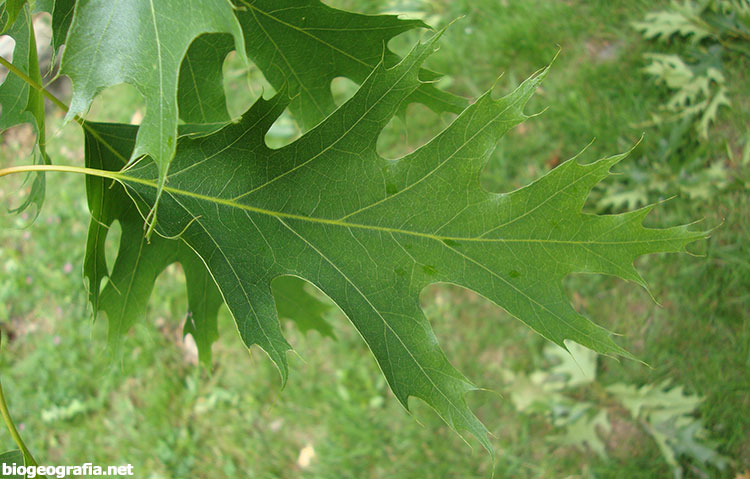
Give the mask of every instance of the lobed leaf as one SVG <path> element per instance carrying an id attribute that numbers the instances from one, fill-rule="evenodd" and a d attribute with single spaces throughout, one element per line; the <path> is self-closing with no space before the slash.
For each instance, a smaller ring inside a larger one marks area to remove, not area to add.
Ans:
<path id="1" fill-rule="evenodd" d="M 235 320 L 245 345 L 259 345 L 279 368 L 284 382 L 287 376 L 286 353 L 290 348 L 280 329 L 271 288 L 272 279 L 286 274 L 303 278 L 322 290 L 343 310 L 366 341 L 397 398 L 406 407 L 411 396 L 425 400 L 454 430 L 471 432 L 489 450 L 485 428 L 466 406 L 464 394 L 475 387 L 446 359 L 417 301 L 422 288 L 437 282 L 455 283 L 478 292 L 562 347 L 566 338 L 604 354 L 627 354 L 605 330 L 574 311 L 560 286 L 562 278 L 574 271 L 614 275 L 646 286 L 632 263 L 640 254 L 683 250 L 687 243 L 706 237 L 703 232 L 691 232 L 684 226 L 662 229 L 643 228 L 642 221 L 652 207 L 617 215 L 600 216 L 580 212 L 590 191 L 625 154 L 584 165 L 570 159 L 531 185 L 508 194 L 488 193 L 480 188 L 478 177 L 499 137 L 526 118 L 522 109 L 547 72 L 541 71 L 504 98 L 494 100 L 489 92 L 464 111 L 445 131 L 415 152 L 395 162 L 378 157 L 375 147 L 378 135 L 400 106 L 424 84 L 419 80 L 421 64 L 434 49 L 437 35 L 392 68 L 379 64 L 353 98 L 300 139 L 276 151 L 265 146 L 264 135 L 291 100 L 284 91 L 270 100 L 259 100 L 239 121 L 205 137 L 181 137 L 165 190 L 156 230 L 166 237 L 180 236 L 205 262 Z M 143 214 L 158 198 L 159 169 L 146 157 L 117 175 Z"/>
<path id="2" fill-rule="evenodd" d="M 104 310 L 108 320 L 108 343 L 113 354 L 117 354 L 123 336 L 145 313 L 157 277 L 170 263 L 179 262 L 185 273 L 188 292 L 188 311 L 183 333 L 192 335 L 198 348 L 201 361 L 211 367 L 211 345 L 218 338 L 217 321 L 218 311 L 223 302 L 220 294 L 201 260 L 184 242 L 155 236 L 149 241 L 143 236 L 144 224 L 143 220 L 123 189 L 102 178 L 88 176 L 86 182 L 88 203 L 92 218 L 89 226 L 84 264 L 84 273 L 94 314 Z M 130 125 L 89 124 L 98 133 L 95 139 L 88 131 L 86 137 L 86 162 L 88 167 L 117 171 L 122 168 L 134 147 L 137 127 Z M 116 259 L 110 273 L 105 259 L 105 242 L 113 221 L 119 221 L 122 233 Z M 101 289 L 104 278 L 108 278 L 106 285 Z M 109 148 L 103 147 L 105 141 Z"/>

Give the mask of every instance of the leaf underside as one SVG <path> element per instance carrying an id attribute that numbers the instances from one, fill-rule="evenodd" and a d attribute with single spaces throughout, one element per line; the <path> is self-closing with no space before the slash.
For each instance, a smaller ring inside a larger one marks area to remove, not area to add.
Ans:
<path id="1" fill-rule="evenodd" d="M 269 100 L 259 100 L 239 121 L 205 137 L 181 137 L 164 189 L 156 231 L 166 237 L 178 237 L 201 258 L 232 314 L 245 345 L 259 345 L 275 363 L 286 381 L 288 344 L 281 331 L 271 285 L 273 278 L 290 275 L 305 279 L 327 294 L 346 314 L 367 343 L 397 398 L 407 408 L 410 395 L 426 401 L 454 429 L 471 433 L 489 450 L 486 430 L 466 405 L 463 394 L 475 387 L 446 359 L 419 305 L 419 292 L 428 285 L 441 282 L 457 284 L 478 292 L 562 347 L 567 338 L 603 354 L 628 355 L 603 329 L 574 311 L 561 288 L 561 279 L 574 271 L 614 275 L 646 286 L 632 263 L 640 254 L 684 250 L 685 245 L 706 235 L 683 226 L 664 229 L 643 228 L 642 221 L 652 207 L 617 215 L 593 215 L 580 212 L 592 186 L 609 175 L 609 169 L 626 155 L 620 155 L 583 165 L 571 159 L 527 187 L 504 195 L 481 190 L 478 177 L 491 151 L 502 134 L 525 119 L 523 107 L 545 75 L 543 70 L 502 99 L 493 99 L 489 92 L 463 111 L 452 124 L 425 146 L 396 162 L 378 157 L 375 145 L 380 132 L 405 101 L 425 84 L 420 80 L 420 65 L 434 49 L 437 35 L 394 66 L 378 65 L 350 100 L 301 138 L 282 149 L 270 150 L 263 141 L 267 130 L 291 101 L 285 90 Z M 116 175 L 144 216 L 156 201 L 160 169 L 147 157 Z M 110 137 L 133 138 L 132 127 L 91 125 L 94 130 L 106 129 Z"/>

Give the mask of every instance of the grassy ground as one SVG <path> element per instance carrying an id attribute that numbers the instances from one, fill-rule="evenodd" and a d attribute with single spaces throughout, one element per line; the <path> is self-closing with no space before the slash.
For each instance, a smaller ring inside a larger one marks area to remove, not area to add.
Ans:
<path id="1" fill-rule="evenodd" d="M 494 435 L 495 464 L 475 442 L 469 448 L 427 407 L 415 400 L 411 417 L 396 402 L 360 338 L 340 314 L 330 313 L 338 341 L 287 329 L 288 337 L 300 356 L 290 356 L 290 380 L 283 392 L 272 364 L 257 350 L 248 357 L 225 310 L 221 312 L 220 341 L 215 347 L 215 371 L 199 369 L 179 338 L 186 300 L 180 271 L 172 267 L 158 282 L 148 317 L 129 335 L 122 363 L 109 364 L 103 350 L 105 321 L 90 324 L 81 272 L 87 215 L 81 178 L 50 174 L 47 203 L 33 227 L 23 229 L 28 217 L 0 216 L 0 319 L 4 335 L 0 372 L 12 412 L 38 461 L 49 464 L 132 463 L 140 477 L 361 478 L 448 478 L 491 477 L 530 477 L 645 478 L 673 476 L 652 438 L 614 406 L 608 410 L 615 426 L 605 438 L 609 458 L 554 442 L 555 429 L 542 414 L 519 414 L 512 404 L 505 371 L 528 372 L 546 365 L 542 340 L 494 305 L 458 287 L 432 286 L 423 293 L 423 305 L 449 357 L 472 381 L 495 392 L 474 392 L 467 399 Z M 494 154 L 482 180 L 489 190 L 504 191 L 526 184 L 597 139 L 584 155 L 587 160 L 629 149 L 646 130 L 646 137 L 628 161 L 652 169 L 667 130 L 642 126 L 669 96 L 642 73 L 643 53 L 658 47 L 643 40 L 628 24 L 655 6 L 653 1 L 607 1 L 485 0 L 424 3 L 429 18 L 439 23 L 465 16 L 449 29 L 430 66 L 451 76 L 453 91 L 474 97 L 492 86 L 501 72 L 496 92 L 504 92 L 562 52 L 529 111 L 548 110 L 508 135 Z M 683 460 L 686 477 L 733 477 L 750 468 L 750 332 L 748 317 L 750 306 L 750 198 L 740 179 L 701 200 L 679 196 L 658 208 L 648 221 L 663 226 L 704 218 L 709 227 L 721 224 L 710 240 L 691 249 L 703 256 L 661 255 L 638 262 L 661 306 L 655 305 L 645 291 L 616 279 L 576 275 L 565 284 L 575 305 L 599 323 L 624 335 L 620 342 L 647 364 L 600 359 L 597 383 L 653 384 L 668 379 L 705 398 L 696 414 L 730 464 L 723 472 Z M 750 121 L 749 60 L 740 56 L 727 59 L 726 72 L 734 108 L 722 110 L 706 150 L 709 157 L 724 161 L 735 178 L 749 178 L 739 160 Z M 395 121 L 381 139 L 380 149 L 391 156 L 415 148 L 447 121 L 417 107 L 404 125 Z M 72 126 L 60 128 L 60 114 L 52 114 L 52 155 L 59 163 L 82 164 L 82 137 Z M 3 135 L 2 164 L 21 164 L 29 133 L 18 129 Z M 132 92 L 105 95 L 102 109 L 128 121 Z M 376 13 L 382 2 L 341 0 L 336 5 Z M 14 202 L 16 185 L 4 181 L 0 196 L 3 205 Z M 315 454 L 308 466 L 299 458 L 309 446 Z M 406 49 L 413 37 L 396 40 L 394 48 Z M 3 448 L 13 447 L 8 435 L 0 433 Z M 670 186 L 657 199 L 678 193 Z"/>

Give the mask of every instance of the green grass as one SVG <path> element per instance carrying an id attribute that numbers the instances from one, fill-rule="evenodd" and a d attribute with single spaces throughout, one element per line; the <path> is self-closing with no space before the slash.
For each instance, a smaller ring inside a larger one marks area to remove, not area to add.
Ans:
<path id="1" fill-rule="evenodd" d="M 227 312 L 222 311 L 212 373 L 195 366 L 180 341 L 186 301 L 180 270 L 171 267 L 158 282 L 148 315 L 127 337 L 121 362 L 111 364 L 104 350 L 105 318 L 91 324 L 81 272 L 87 217 L 82 178 L 50 173 L 47 203 L 33 226 L 23 229 L 28 217 L 0 216 L 0 321 L 4 335 L 0 372 L 12 413 L 39 462 L 48 464 L 133 463 L 139 477 L 353 478 L 452 478 L 491 477 L 493 462 L 475 441 L 468 446 L 425 405 L 414 400 L 410 417 L 391 394 L 369 352 L 342 314 L 330 313 L 338 341 L 287 328 L 288 337 L 300 356 L 290 355 L 290 383 L 281 391 L 277 372 L 261 351 L 245 352 Z M 430 17 L 444 23 L 464 14 L 447 32 L 429 66 L 449 74 L 453 91 L 473 97 L 492 87 L 501 95 L 560 53 L 550 74 L 527 111 L 546 111 L 506 136 L 492 157 L 482 180 L 489 190 L 506 191 L 528 183 L 597 139 L 584 155 L 585 161 L 629 149 L 645 131 L 645 139 L 621 168 L 637 165 L 648 173 L 658 166 L 656 153 L 668 130 L 641 126 L 669 95 L 641 73 L 643 53 L 658 47 L 642 40 L 628 22 L 641 18 L 654 2 L 484 0 L 424 3 Z M 734 109 L 722 111 L 706 151 L 715 159 L 724 159 L 736 179 L 729 187 L 702 200 L 678 197 L 662 205 L 648 219 L 652 224 L 671 225 L 703 218 L 707 227 L 719 226 L 708 241 L 691 249 L 702 256 L 664 255 L 638 261 L 660 307 L 639 287 L 610 278 L 578 274 L 565 281 L 574 305 L 599 323 L 624 335 L 619 341 L 647 364 L 600 358 L 600 383 L 654 384 L 667 378 L 706 398 L 698 413 L 720 451 L 734 462 L 723 472 L 709 469 L 710 477 L 731 477 L 750 468 L 750 327 L 747 320 L 750 307 L 750 199 L 747 193 L 748 166 L 739 164 L 749 123 L 748 58 L 731 57 L 726 66 Z M 422 304 L 450 360 L 472 380 L 489 391 L 471 393 L 467 399 L 494 435 L 495 477 L 653 478 L 673 475 L 652 440 L 626 421 L 607 440 L 610 459 L 548 441 L 555 430 L 543 416 L 518 414 L 509 400 L 503 370 L 529 372 L 545 365 L 542 339 L 492 304 L 461 288 L 436 284 L 423 292 Z M 395 156 L 417 147 L 448 121 L 417 107 L 404 125 L 395 121 L 378 143 L 383 154 Z M 82 136 L 74 126 L 60 127 L 60 114 L 52 115 L 51 155 L 59 163 L 82 164 Z M 133 91 L 107 92 L 94 113 L 100 119 L 127 121 L 132 115 Z M 3 135 L 2 164 L 23 164 L 27 140 L 22 132 Z M 20 179 L 3 180 L 0 199 L 4 205 L 17 200 Z M 374 14 L 382 2 L 342 0 L 335 4 Z M 296 463 L 301 450 L 311 444 L 316 454 L 307 468 Z M 403 51 L 416 36 L 394 40 L 394 48 Z M 685 477 L 704 477 L 688 462 Z M 14 447 L 7 434 L 0 433 L 1 447 Z"/>

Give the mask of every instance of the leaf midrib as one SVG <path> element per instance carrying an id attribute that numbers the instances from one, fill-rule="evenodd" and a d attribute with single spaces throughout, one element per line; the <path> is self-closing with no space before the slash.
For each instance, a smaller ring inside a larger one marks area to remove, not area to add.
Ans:
<path id="1" fill-rule="evenodd" d="M 587 245 L 618 245 L 656 243 L 672 240 L 667 238 L 658 239 L 623 241 L 609 241 L 591 240 L 587 241 L 528 238 L 493 238 L 446 236 L 391 227 L 349 222 L 272 210 L 236 202 L 230 199 L 220 198 L 177 188 L 168 185 L 163 187 L 163 191 L 170 194 L 188 197 L 216 204 L 235 208 L 275 218 L 289 219 L 333 226 L 399 234 L 424 238 L 442 242 L 450 241 L 486 243 L 531 243 L 554 244 Z M 125 184 L 134 183 L 158 189 L 158 185 L 153 181 L 118 173 L 107 172 L 109 176 Z"/>

